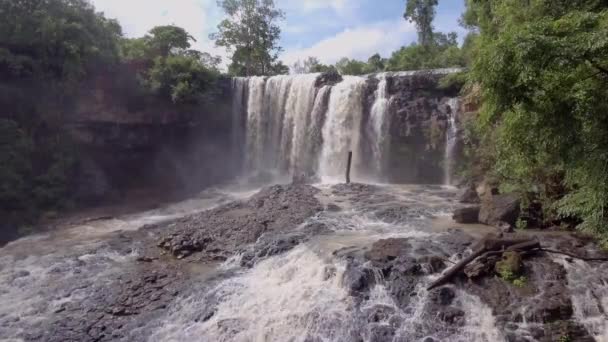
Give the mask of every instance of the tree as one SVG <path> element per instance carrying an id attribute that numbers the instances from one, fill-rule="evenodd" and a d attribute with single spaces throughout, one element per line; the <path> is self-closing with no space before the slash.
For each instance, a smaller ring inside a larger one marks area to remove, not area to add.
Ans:
<path id="1" fill-rule="evenodd" d="M 337 62 L 335 66 L 338 71 L 341 75 L 362 75 L 366 73 L 367 67 L 366 63 L 352 59 L 344 57 Z"/>
<path id="2" fill-rule="evenodd" d="M 281 31 L 277 21 L 284 17 L 284 13 L 275 7 L 274 0 L 219 0 L 218 4 L 225 12 L 227 16 L 218 26 L 218 32 L 211 35 L 211 39 L 216 40 L 216 45 L 228 48 L 233 53 L 232 62 L 229 68 L 230 73 L 241 76 L 266 75 L 275 73 L 278 66 L 275 64 L 281 49 L 278 44 Z"/>
<path id="3" fill-rule="evenodd" d="M 191 47 L 190 41 L 196 41 L 187 31 L 180 27 L 170 25 L 166 26 L 157 26 L 150 30 L 149 33 L 145 38 L 148 46 L 162 57 L 166 58 L 177 49 L 181 50 L 185 50 Z"/>
<path id="4" fill-rule="evenodd" d="M 418 31 L 418 41 L 421 46 L 428 46 L 433 44 L 434 32 L 433 22 L 436 12 L 435 8 L 438 4 L 438 0 L 407 0 L 405 13 L 404 14 L 404 18 L 415 24 Z"/>
<path id="5" fill-rule="evenodd" d="M 101 64 L 117 61 L 119 49 L 118 42 L 123 30 L 116 21 L 97 14 L 91 4 L 85 0 L 21 0 L 19 1 L 0 1 L 0 77 L 22 77 L 44 78 L 48 77 L 65 80 L 75 80 L 81 78 L 90 70 Z"/>
<path id="6" fill-rule="evenodd" d="M 606 242 L 608 219 L 608 121 L 608 106 L 604 100 L 608 95 L 608 10 L 604 2 L 589 0 L 562 1 L 542 0 L 475 1 L 469 0 L 463 22 L 479 31 L 471 76 L 480 86 L 483 105 L 480 114 L 479 123 L 482 139 L 495 147 L 494 157 L 496 161 L 488 172 L 496 176 L 503 188 L 518 192 L 525 199 L 539 200 L 543 204 L 545 219 L 561 219 L 581 223 L 579 228 L 602 234 Z"/>
<path id="7" fill-rule="evenodd" d="M 385 70 L 386 66 L 386 59 L 382 58 L 378 53 L 376 53 L 369 58 L 367 62 L 367 73 L 372 73 L 381 72 Z"/>
<path id="8" fill-rule="evenodd" d="M 303 74 L 315 72 L 313 70 L 317 69 L 317 66 L 321 64 L 319 60 L 315 57 L 307 57 L 307 58 L 303 60 L 304 61 L 299 60 L 292 65 L 291 70 L 294 74 Z"/>
<path id="9" fill-rule="evenodd" d="M 151 89 L 161 96 L 171 100 L 174 104 L 195 104 L 209 100 L 209 96 L 215 88 L 214 86 L 218 73 L 212 69 L 205 66 L 200 59 L 192 56 L 182 55 L 174 55 L 166 58 L 158 57 L 155 61 L 154 65 L 149 72 L 148 83 Z"/>

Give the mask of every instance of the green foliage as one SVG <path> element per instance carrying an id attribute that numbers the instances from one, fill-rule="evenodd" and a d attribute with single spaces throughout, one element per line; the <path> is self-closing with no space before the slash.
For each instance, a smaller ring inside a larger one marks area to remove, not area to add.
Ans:
<path id="1" fill-rule="evenodd" d="M 522 219 L 523 218 L 518 218 L 518 220 L 516 222 L 516 229 L 519 230 L 524 230 L 528 228 L 528 222 Z"/>
<path id="2" fill-rule="evenodd" d="M 119 49 L 117 40 L 122 35 L 120 26 L 115 20 L 107 19 L 97 13 L 87 0 L 20 0 L 18 1 L 0 1 L 0 36 L 2 40 L 0 46 L 0 77 L 5 79 L 29 77 L 40 78 L 52 78 L 66 80 L 80 79 L 89 71 L 101 64 L 116 61 Z"/>
<path id="3" fill-rule="evenodd" d="M 470 1 L 463 21 L 480 29 L 471 77 L 481 85 L 483 104 L 480 121 L 484 135 L 496 145 L 496 163 L 493 169 L 502 182 L 518 189 L 521 194 L 533 193 L 540 199 L 546 212 L 544 216 L 583 221 L 578 228 L 597 233 L 608 234 L 608 122 L 606 101 L 602 101 L 608 94 L 608 12 L 599 1 L 559 1 L 537 0 L 532 1 L 510 0 L 506 1 Z"/>
<path id="4" fill-rule="evenodd" d="M 458 89 L 458 90 L 462 89 L 468 81 L 468 73 L 464 72 L 460 72 L 458 73 L 452 73 L 447 75 L 443 77 L 439 80 L 439 88 L 442 89 Z"/>
<path id="5" fill-rule="evenodd" d="M 191 47 L 190 41 L 196 41 L 188 32 L 186 32 L 183 28 L 171 25 L 167 26 L 157 26 L 150 30 L 148 35 L 144 38 L 148 47 L 159 55 L 164 58 L 168 57 L 170 53 L 175 53 L 176 50 L 185 50 Z"/>
<path id="6" fill-rule="evenodd" d="M 335 67 L 322 64 L 317 58 L 313 57 L 309 57 L 303 60 L 299 60 L 291 66 L 291 70 L 294 74 L 317 73 L 321 73 L 328 72 L 335 69 Z"/>
<path id="7" fill-rule="evenodd" d="M 266 75 L 272 75 L 285 72 L 283 64 L 277 64 L 277 57 L 281 49 L 278 45 L 281 30 L 276 22 L 284 17 L 284 13 L 275 7 L 274 0 L 219 0 L 218 5 L 223 9 L 227 16 L 218 26 L 218 32 L 211 35 L 211 39 L 215 40 L 217 46 L 225 47 L 233 52 L 232 62 L 229 68 L 230 74 L 241 76 Z"/>
<path id="8" fill-rule="evenodd" d="M 121 58 L 125 60 L 141 60 L 149 58 L 151 54 L 147 39 L 142 37 L 143 38 L 134 38 L 132 39 L 128 38 L 122 39 L 120 43 L 121 51 Z"/>
<path id="9" fill-rule="evenodd" d="M 218 76 L 218 72 L 204 65 L 201 60 L 195 57 L 182 55 L 177 55 L 166 58 L 157 57 L 152 68 L 150 69 L 148 79 L 149 85 L 152 90 L 161 96 L 170 99 L 173 103 L 180 104 L 191 104 L 208 101 L 215 90 L 215 82 Z"/>
<path id="10" fill-rule="evenodd" d="M 402 48 L 394 52 L 387 62 L 387 71 L 415 70 L 454 67 L 462 67 L 466 65 L 464 50 L 459 48 L 455 33 L 446 34 L 435 34 L 435 39 L 434 44 L 426 45 L 413 44 Z"/>
<path id="11" fill-rule="evenodd" d="M 407 0 L 405 13 L 404 14 L 404 18 L 409 21 L 415 23 L 418 31 L 418 40 L 421 46 L 428 46 L 433 44 L 433 22 L 436 12 L 435 8 L 438 4 L 438 0 Z"/>
<path id="12" fill-rule="evenodd" d="M 367 73 L 367 67 L 366 63 L 352 59 L 347 58 L 343 58 L 337 62 L 335 66 L 338 72 L 343 75 L 362 75 Z"/>

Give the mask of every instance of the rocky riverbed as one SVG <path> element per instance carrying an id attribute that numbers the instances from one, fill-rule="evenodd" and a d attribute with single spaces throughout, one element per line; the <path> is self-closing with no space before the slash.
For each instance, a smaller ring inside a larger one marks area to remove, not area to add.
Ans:
<path id="1" fill-rule="evenodd" d="M 446 218 L 459 206 L 455 189 L 437 186 L 380 186 L 355 184 L 347 185 L 280 185 L 268 187 L 254 194 L 214 192 L 190 202 L 186 211 L 180 205 L 135 215 L 66 227 L 50 234 L 29 237 L 0 248 L 0 339 L 19 341 L 463 341 L 608 341 L 608 265 L 541 253 L 523 259 L 520 283 L 503 280 L 492 270 L 470 280 L 462 274 L 447 285 L 427 292 L 426 287 L 470 251 L 479 235 L 498 231 L 489 227 L 461 225 Z M 539 233 L 543 245 L 582 255 L 597 255 L 601 253 L 590 241 L 560 233 Z"/>

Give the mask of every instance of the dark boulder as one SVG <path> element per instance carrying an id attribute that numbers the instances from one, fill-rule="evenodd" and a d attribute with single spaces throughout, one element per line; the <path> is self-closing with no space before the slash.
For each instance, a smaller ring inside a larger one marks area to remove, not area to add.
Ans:
<path id="1" fill-rule="evenodd" d="M 470 224 L 477 223 L 479 218 L 480 209 L 479 205 L 474 207 L 467 207 L 454 210 L 453 218 L 457 223 L 466 224 Z"/>
<path id="2" fill-rule="evenodd" d="M 520 200 L 515 194 L 501 194 L 497 195 L 489 193 L 482 198 L 480 211 L 479 214 L 479 222 L 489 225 L 496 226 L 503 222 L 507 223 L 514 226 L 520 214 Z"/>
<path id="3" fill-rule="evenodd" d="M 475 187 L 469 187 L 460 195 L 459 200 L 460 203 L 471 204 L 477 204 L 481 201 L 479 196 Z"/>
<path id="4" fill-rule="evenodd" d="M 333 69 L 326 72 L 325 72 L 318 77 L 315 84 L 315 87 L 320 88 L 324 86 L 332 86 L 336 84 L 341 82 L 343 79 L 341 75 L 339 74 L 337 70 Z"/>
<path id="5" fill-rule="evenodd" d="M 410 251 L 412 247 L 407 239 L 383 239 L 385 240 L 380 240 L 374 243 L 370 251 L 365 254 L 366 258 L 372 261 L 372 263 L 378 264 L 382 264 L 387 263 L 393 261 L 399 257 L 399 256 L 406 255 L 408 251 Z"/>

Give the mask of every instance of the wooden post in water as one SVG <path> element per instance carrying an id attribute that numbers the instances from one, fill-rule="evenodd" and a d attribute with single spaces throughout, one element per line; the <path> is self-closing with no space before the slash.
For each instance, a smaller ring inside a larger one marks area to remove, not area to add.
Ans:
<path id="1" fill-rule="evenodd" d="M 346 176 L 346 184 L 350 184 L 351 180 L 350 178 L 350 174 L 352 159 L 353 152 L 349 150 L 348 155 L 347 163 Z"/>

